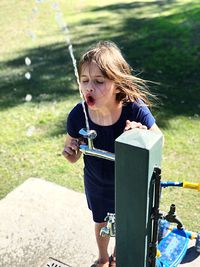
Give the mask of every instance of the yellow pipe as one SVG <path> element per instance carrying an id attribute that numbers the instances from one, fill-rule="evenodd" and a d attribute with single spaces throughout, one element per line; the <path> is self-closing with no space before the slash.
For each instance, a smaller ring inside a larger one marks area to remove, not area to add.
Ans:
<path id="1" fill-rule="evenodd" d="M 194 189 L 200 191 L 200 183 L 195 183 L 184 181 L 183 182 L 183 188 L 187 188 Z"/>

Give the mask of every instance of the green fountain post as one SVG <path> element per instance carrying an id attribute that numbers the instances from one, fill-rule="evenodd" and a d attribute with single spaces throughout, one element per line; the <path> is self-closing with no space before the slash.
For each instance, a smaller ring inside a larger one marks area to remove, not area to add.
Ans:
<path id="1" fill-rule="evenodd" d="M 116 139 L 115 145 L 116 197 L 116 245 L 117 267 L 148 267 L 147 256 L 148 246 L 150 242 L 150 238 L 152 229 L 151 215 L 153 204 L 153 176 L 154 166 L 161 166 L 162 134 L 159 132 L 149 131 L 141 129 L 134 129 L 124 133 Z"/>

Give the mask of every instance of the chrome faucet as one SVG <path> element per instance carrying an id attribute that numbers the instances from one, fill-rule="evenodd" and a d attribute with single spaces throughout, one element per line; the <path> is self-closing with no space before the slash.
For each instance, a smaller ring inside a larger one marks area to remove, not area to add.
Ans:
<path id="1" fill-rule="evenodd" d="M 93 139 L 95 139 L 97 135 L 97 134 L 95 130 L 88 130 L 84 128 L 79 131 L 79 134 L 83 136 L 83 137 L 88 139 L 88 145 L 80 145 L 80 150 L 83 154 L 97 157 L 113 161 L 115 160 L 115 155 L 112 153 L 102 150 L 94 148 L 93 141 Z"/>
<path id="2" fill-rule="evenodd" d="M 116 234 L 115 219 L 115 213 L 107 213 L 107 215 L 104 220 L 105 222 L 106 220 L 107 224 L 105 227 L 101 228 L 100 232 L 100 236 L 105 237 L 103 236 L 107 236 L 114 237 Z"/>
<path id="3" fill-rule="evenodd" d="M 88 145 L 89 149 L 93 149 L 94 148 L 93 143 L 93 139 L 95 139 L 97 135 L 96 131 L 94 130 L 89 130 L 82 128 L 79 132 L 79 134 L 83 136 L 83 137 L 88 139 Z"/>

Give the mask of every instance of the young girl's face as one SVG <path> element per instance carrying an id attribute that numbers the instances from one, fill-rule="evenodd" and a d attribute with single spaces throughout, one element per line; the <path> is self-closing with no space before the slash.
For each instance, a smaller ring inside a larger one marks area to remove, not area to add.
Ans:
<path id="1" fill-rule="evenodd" d="M 80 76 L 80 89 L 88 106 L 92 109 L 106 108 L 111 108 L 113 104 L 116 104 L 116 88 L 114 82 L 104 76 L 99 68 L 95 62 L 92 62 L 87 64 L 83 65 Z"/>

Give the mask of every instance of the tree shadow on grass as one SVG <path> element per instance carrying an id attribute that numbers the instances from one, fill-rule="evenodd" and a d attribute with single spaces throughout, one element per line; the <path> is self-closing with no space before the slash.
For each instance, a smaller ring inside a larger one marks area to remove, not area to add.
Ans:
<path id="1" fill-rule="evenodd" d="M 24 103 L 26 95 L 31 94 L 33 103 L 38 103 L 42 101 L 59 101 L 70 97 L 77 96 L 79 93 L 70 56 L 66 46 L 67 45 L 55 43 L 57 44 L 27 50 L 20 54 L 20 57 L 14 59 L 6 62 L 1 62 L 0 68 L 3 73 L 2 78 L 0 81 L 0 109 L 6 109 Z M 31 58 L 31 63 L 29 66 L 25 65 L 25 58 L 27 57 Z M 28 71 L 31 76 L 30 80 L 25 78 L 25 75 Z"/>
<path id="2" fill-rule="evenodd" d="M 170 4 L 176 3 L 176 0 L 157 0 L 153 1 L 139 1 L 137 2 L 133 1 L 129 3 L 122 3 L 114 4 L 110 4 L 106 6 L 98 7 L 91 9 L 94 11 L 100 11 L 107 10 L 113 12 L 120 12 L 124 10 L 127 10 L 125 11 L 132 9 L 140 8 L 140 9 L 145 7 L 148 6 L 157 6 L 164 9 L 168 9 Z"/>
<path id="3" fill-rule="evenodd" d="M 167 121 L 171 118 L 178 115 L 189 116 L 193 116 L 200 113 L 200 98 L 199 77 L 200 69 L 199 52 L 200 39 L 198 34 L 200 30 L 199 17 L 200 19 L 200 10 L 195 4 L 175 6 L 176 1 L 150 1 L 152 2 L 125 3 L 109 5 L 85 10 L 88 12 L 95 12 L 96 16 L 95 20 L 89 19 L 83 19 L 76 25 L 70 26 L 74 36 L 75 57 L 79 58 L 80 54 L 92 43 L 103 39 L 109 39 L 117 43 L 127 60 L 137 73 L 144 79 L 160 83 L 159 85 L 152 85 L 150 89 L 157 94 L 161 101 L 161 103 L 155 111 L 159 125 L 163 127 L 167 127 Z M 1 69 L 11 69 L 10 75 L 6 73 L 0 82 L 1 90 L 1 100 L 0 107 L 5 108 L 20 104 L 24 101 L 27 92 L 33 96 L 33 102 L 39 102 L 44 95 L 47 101 L 57 100 L 58 101 L 64 98 L 69 98 L 74 95 L 78 96 L 77 86 L 72 63 L 65 43 L 56 43 L 52 45 L 26 51 L 23 55 L 9 62 L 3 62 Z M 102 10 L 112 13 L 119 14 L 119 22 L 114 24 L 109 24 L 109 15 L 107 20 L 102 18 Z M 24 58 L 27 56 L 36 60 L 30 65 L 32 77 L 29 81 L 25 79 L 24 74 L 28 69 L 24 64 Z M 137 16 L 146 8 L 153 7 L 151 10 L 161 14 L 154 16 Z M 176 7 L 176 11 L 171 15 L 166 15 L 162 16 L 162 12 L 174 7 Z M 95 25 L 98 35 L 88 30 Z M 83 37 L 87 35 L 87 39 Z"/>
<path id="4" fill-rule="evenodd" d="M 113 38 L 110 38 L 117 43 L 130 64 L 142 78 L 160 83 L 160 85 L 151 85 L 152 90 L 157 94 L 161 101 L 161 105 L 159 105 L 156 112 L 159 123 L 162 127 L 167 127 L 167 121 L 171 118 L 178 115 L 189 116 L 197 116 L 200 112 L 200 88 L 199 84 L 200 62 L 199 58 L 200 54 L 200 36 L 199 38 L 200 26 L 199 22 L 200 16 L 200 8 L 194 3 L 177 5 L 175 1 L 158 1 L 142 2 L 135 2 L 116 5 L 108 5 L 104 7 L 94 8 L 95 12 L 106 10 L 120 15 L 119 18 L 120 23 L 113 28 Z M 155 14 L 160 12 L 160 15 L 144 17 L 140 18 L 134 13 L 137 8 L 137 15 L 146 7 L 150 8 L 151 4 Z M 161 16 L 163 11 L 170 11 L 171 8 L 175 8 L 174 14 Z M 120 20 L 121 16 L 124 20 Z"/>

